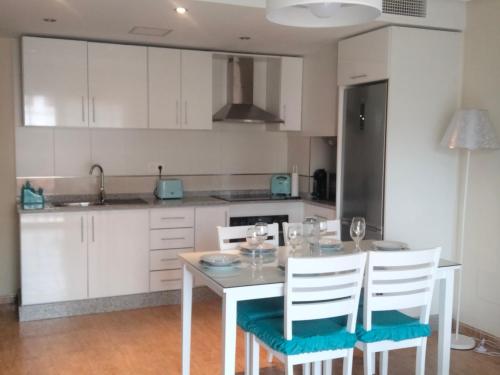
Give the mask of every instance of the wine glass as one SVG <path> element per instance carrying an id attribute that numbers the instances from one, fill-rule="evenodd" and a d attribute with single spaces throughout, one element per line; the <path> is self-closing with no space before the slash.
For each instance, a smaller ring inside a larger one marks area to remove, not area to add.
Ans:
<path id="1" fill-rule="evenodd" d="M 323 236 L 327 234 L 328 227 L 327 224 L 327 220 L 325 217 L 319 216 L 317 215 L 316 217 L 318 221 L 319 225 L 319 230 L 320 236 Z"/>
<path id="2" fill-rule="evenodd" d="M 263 263 L 263 249 L 264 251 L 263 245 L 267 239 L 268 235 L 268 227 L 267 223 L 263 222 L 257 222 L 255 225 L 256 234 L 259 245 L 258 244 L 259 252 L 259 263 L 261 267 Z"/>
<path id="3" fill-rule="evenodd" d="M 302 238 L 303 234 L 302 225 L 298 224 L 290 224 L 288 227 L 287 237 L 288 239 L 288 243 L 291 245 L 292 249 L 292 255 L 295 254 L 296 249 L 302 242 Z"/>
<path id="4" fill-rule="evenodd" d="M 365 219 L 362 217 L 354 217 L 351 224 L 350 231 L 350 235 L 351 237 L 354 241 L 356 245 L 356 249 L 360 249 L 359 245 L 361 240 L 364 238 L 365 234 L 366 226 Z"/>
<path id="5" fill-rule="evenodd" d="M 304 239 L 308 242 L 311 252 L 318 246 L 319 242 L 319 235 L 320 235 L 318 218 L 314 217 L 306 217 L 303 222 L 303 233 Z"/>
<path id="6" fill-rule="evenodd" d="M 246 240 L 251 250 L 252 260 L 251 264 L 254 269 L 256 266 L 256 256 L 255 258 L 257 247 L 259 243 L 257 232 L 255 227 L 253 226 L 252 226 L 247 229 L 246 236 Z"/>

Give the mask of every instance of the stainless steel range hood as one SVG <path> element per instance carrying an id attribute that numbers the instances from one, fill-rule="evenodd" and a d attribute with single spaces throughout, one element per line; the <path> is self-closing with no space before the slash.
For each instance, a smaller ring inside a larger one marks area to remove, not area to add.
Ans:
<path id="1" fill-rule="evenodd" d="M 275 115 L 260 108 L 253 104 L 253 100 L 254 62 L 253 58 L 243 57 L 232 57 L 228 59 L 227 82 L 227 96 L 228 104 L 224 105 L 213 117 L 213 121 L 253 123 L 282 123 L 285 122 Z"/>

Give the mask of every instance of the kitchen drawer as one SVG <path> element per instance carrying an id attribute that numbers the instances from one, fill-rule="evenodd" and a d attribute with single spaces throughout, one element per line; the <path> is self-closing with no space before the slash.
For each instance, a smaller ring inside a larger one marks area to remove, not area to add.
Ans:
<path id="1" fill-rule="evenodd" d="M 183 228 L 192 227 L 194 226 L 194 208 L 170 208 L 166 209 L 150 209 L 150 228 L 154 229 Z"/>
<path id="2" fill-rule="evenodd" d="M 192 248 L 187 248 L 183 249 L 159 250 L 150 251 L 150 271 L 173 269 L 180 269 L 181 265 L 180 261 L 177 256 L 180 253 L 187 252 L 191 252 L 195 250 Z"/>
<path id="3" fill-rule="evenodd" d="M 165 271 L 154 271 L 150 272 L 150 290 L 151 292 L 167 290 L 174 290 L 181 289 L 182 283 L 181 279 L 182 275 L 182 270 L 167 270 Z"/>
<path id="4" fill-rule="evenodd" d="M 194 246 L 194 228 L 177 228 L 175 229 L 159 229 L 150 231 L 150 250 L 170 249 L 191 248 L 195 247 Z"/>

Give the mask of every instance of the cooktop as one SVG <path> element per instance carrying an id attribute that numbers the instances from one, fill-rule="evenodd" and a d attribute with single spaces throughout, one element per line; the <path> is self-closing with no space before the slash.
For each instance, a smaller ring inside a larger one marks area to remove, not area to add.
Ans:
<path id="1" fill-rule="evenodd" d="M 274 195 L 270 193 L 223 193 L 217 194 L 212 195 L 212 197 L 230 202 L 256 201 L 279 200 L 296 200 L 301 198 L 299 197 L 292 197 L 285 195 Z"/>

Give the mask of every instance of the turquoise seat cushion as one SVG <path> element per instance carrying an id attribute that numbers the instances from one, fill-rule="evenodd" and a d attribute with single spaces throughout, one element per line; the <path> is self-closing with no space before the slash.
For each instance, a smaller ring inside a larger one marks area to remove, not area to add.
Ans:
<path id="1" fill-rule="evenodd" d="M 359 312 L 356 333 L 358 340 L 367 343 L 385 340 L 398 341 L 421 337 L 426 337 L 431 335 L 431 327 L 427 324 L 421 324 L 418 319 L 413 318 L 400 312 L 395 310 L 389 311 L 376 311 L 372 313 L 372 330 L 366 331 L 363 327 L 363 315 L 362 311 Z"/>
<path id="2" fill-rule="evenodd" d="M 285 340 L 283 331 L 284 327 L 283 318 L 276 318 L 264 319 L 253 322 L 250 327 L 250 332 L 252 333 L 271 348 L 287 355 L 292 355 L 322 351 L 349 348 L 353 348 L 356 341 L 356 335 L 351 333 L 347 332 L 345 325 L 346 320 L 345 317 L 303 321 L 297 321 L 293 323 L 292 331 L 293 335 L 292 340 Z"/>
<path id="3" fill-rule="evenodd" d="M 250 323 L 256 320 L 269 318 L 282 317 L 284 313 L 284 297 L 272 297 L 274 298 L 257 299 L 237 302 L 237 323 L 243 330 L 248 331 Z"/>

